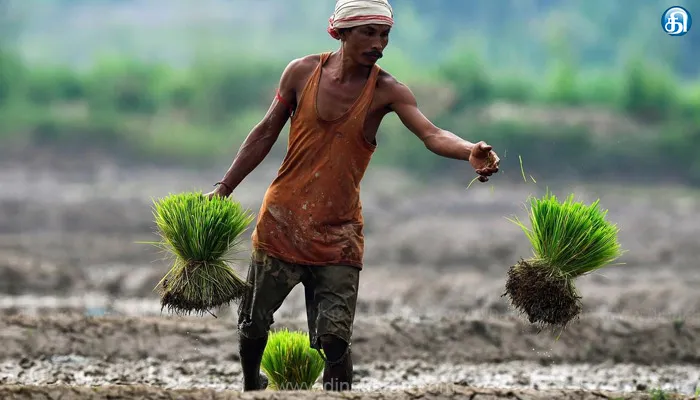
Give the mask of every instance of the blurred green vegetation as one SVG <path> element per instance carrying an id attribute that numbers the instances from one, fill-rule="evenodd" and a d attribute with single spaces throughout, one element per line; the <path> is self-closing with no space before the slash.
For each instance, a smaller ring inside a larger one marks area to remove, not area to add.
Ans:
<path id="1" fill-rule="evenodd" d="M 445 57 L 417 64 L 402 46 L 391 47 L 380 64 L 413 89 L 425 114 L 438 125 L 472 141 L 485 140 L 494 145 L 503 160 L 504 175 L 522 180 L 518 157 L 522 157 L 526 173 L 538 178 L 627 179 L 648 181 L 662 179 L 700 185 L 700 81 L 688 73 L 687 63 L 672 63 L 666 58 L 654 57 L 638 46 L 613 63 L 582 62 L 570 41 L 572 35 L 553 35 L 547 42 L 547 48 L 538 53 L 536 68 L 510 64 L 498 66 L 473 41 L 451 46 Z M 0 153 L 48 147 L 77 154 L 89 150 L 100 150 L 134 161 L 206 165 L 228 163 L 247 134 L 265 113 L 287 60 L 251 51 L 228 52 L 231 56 L 201 52 L 194 62 L 184 66 L 126 55 L 100 58 L 86 69 L 59 63 L 30 62 L 9 46 L 0 52 Z M 433 155 L 391 114 L 382 125 L 373 164 L 399 167 L 424 175 L 465 174 L 465 164 Z M 282 157 L 286 143 L 286 128 L 271 157 Z M 605 15 L 612 16 L 614 9 L 606 9 Z M 444 12 L 445 7 L 436 7 L 436 13 Z M 593 51 L 591 43 L 583 51 Z"/>
<path id="2" fill-rule="evenodd" d="M 405 73 L 427 115 L 440 126 L 471 140 L 487 140 L 504 156 L 504 168 L 515 168 L 516 155 L 521 155 L 529 171 L 537 174 L 624 177 L 654 176 L 700 183 L 700 102 L 700 84 L 680 81 L 671 73 L 637 59 L 618 74 L 589 76 L 563 62 L 536 81 L 494 73 L 467 52 L 430 71 Z M 50 147 L 71 150 L 95 148 L 135 159 L 189 163 L 211 163 L 232 157 L 240 144 L 268 107 L 284 64 L 249 59 L 232 62 L 215 61 L 198 63 L 186 70 L 116 58 L 100 60 L 93 69 L 82 71 L 58 67 L 25 67 L 19 58 L 5 52 L 0 55 L 0 146 L 4 152 L 23 147 Z M 391 115 L 381 127 L 376 163 L 407 168 L 420 173 L 448 172 L 459 164 L 433 155 Z M 284 143 L 279 143 L 273 156 L 282 156 Z"/>
<path id="3" fill-rule="evenodd" d="M 700 88 L 699 82 L 681 82 L 670 72 L 639 59 L 630 60 L 625 69 L 616 74 L 587 75 L 571 64 L 559 63 L 538 80 L 495 74 L 467 52 L 429 71 L 402 72 L 418 98 L 421 106 L 435 123 L 469 140 L 486 140 L 502 153 L 504 169 L 519 169 L 517 155 L 521 155 L 529 174 L 619 178 L 668 178 L 700 184 Z M 185 70 L 117 58 L 102 59 L 91 70 L 81 71 L 64 67 L 26 67 L 18 57 L 6 52 L 0 54 L 0 147 L 4 153 L 24 148 L 50 147 L 70 151 L 98 149 L 135 160 L 206 164 L 229 159 L 269 105 L 284 65 L 255 59 L 200 62 Z M 401 167 L 423 174 L 444 173 L 462 165 L 430 153 L 392 114 L 382 125 L 375 163 Z M 286 129 L 272 156 L 280 157 L 284 151 Z"/>

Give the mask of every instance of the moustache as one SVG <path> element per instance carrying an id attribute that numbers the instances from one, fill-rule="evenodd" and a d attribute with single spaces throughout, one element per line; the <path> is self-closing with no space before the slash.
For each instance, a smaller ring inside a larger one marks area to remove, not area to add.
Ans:
<path id="1" fill-rule="evenodd" d="M 374 57 L 378 58 L 382 58 L 383 56 L 381 52 L 375 51 L 370 51 L 372 52 L 368 52 L 364 53 L 365 55 Z"/>

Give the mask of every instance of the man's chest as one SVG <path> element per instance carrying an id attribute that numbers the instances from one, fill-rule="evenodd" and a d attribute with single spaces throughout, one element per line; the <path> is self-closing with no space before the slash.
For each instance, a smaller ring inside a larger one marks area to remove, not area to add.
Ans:
<path id="1" fill-rule="evenodd" d="M 315 99 L 316 103 L 315 107 L 320 118 L 327 120 L 336 120 L 351 112 L 359 112 L 356 107 L 362 98 L 367 96 L 365 85 L 361 82 L 349 83 L 340 83 L 327 79 L 321 78 L 317 86 Z"/>

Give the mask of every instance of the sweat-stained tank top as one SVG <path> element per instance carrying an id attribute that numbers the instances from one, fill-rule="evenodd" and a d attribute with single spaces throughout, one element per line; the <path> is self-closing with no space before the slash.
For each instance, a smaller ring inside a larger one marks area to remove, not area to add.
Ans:
<path id="1" fill-rule="evenodd" d="M 375 64 L 360 95 L 348 111 L 341 117 L 331 121 L 321 119 L 317 112 L 317 95 L 322 68 L 331 53 L 322 53 L 319 63 L 302 91 L 297 108 L 291 119 L 287 153 L 276 177 L 266 192 L 252 237 L 253 248 L 287 262 L 305 265 L 347 265 L 362 268 L 364 244 L 362 208 L 360 198 L 360 183 L 376 148 L 364 138 L 363 128 L 367 113 L 371 104 L 380 68 Z"/>

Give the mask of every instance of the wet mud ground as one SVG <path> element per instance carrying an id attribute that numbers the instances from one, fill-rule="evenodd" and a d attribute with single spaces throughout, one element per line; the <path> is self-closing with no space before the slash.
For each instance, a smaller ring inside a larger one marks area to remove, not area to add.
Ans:
<path id="1" fill-rule="evenodd" d="M 523 234 L 506 217 L 525 216 L 523 207 L 528 195 L 542 193 L 541 185 L 508 183 L 477 186 L 436 185 L 422 186 L 388 170 L 369 172 L 362 190 L 367 246 L 353 345 L 357 375 L 355 389 L 365 397 L 390 398 L 398 397 L 503 398 L 648 398 L 650 389 L 659 388 L 692 396 L 700 382 L 700 268 L 700 223 L 700 197 L 690 191 L 576 186 L 554 189 L 561 196 L 573 191 L 585 201 L 599 198 L 621 230 L 625 265 L 612 267 L 576 282 L 584 298 L 585 315 L 557 338 L 554 332 L 538 332 L 512 311 L 502 296 L 506 268 L 531 252 Z M 218 311 L 217 317 L 177 317 L 161 312 L 153 287 L 169 266 L 152 247 L 137 242 L 154 240 L 150 198 L 184 190 L 209 190 L 222 171 L 205 172 L 147 169 L 132 170 L 110 167 L 78 171 L 6 166 L 0 172 L 0 346 L 0 398 L 47 398 L 59 393 L 78 398 L 106 398 L 117 393 L 127 398 L 238 398 L 241 378 L 236 351 L 235 305 Z M 255 212 L 274 169 L 253 174 L 234 194 Z M 276 326 L 306 328 L 301 288 L 295 289 L 276 317 Z M 246 243 L 242 249 L 240 271 L 246 271 Z M 274 397 L 275 392 L 256 395 Z"/>

